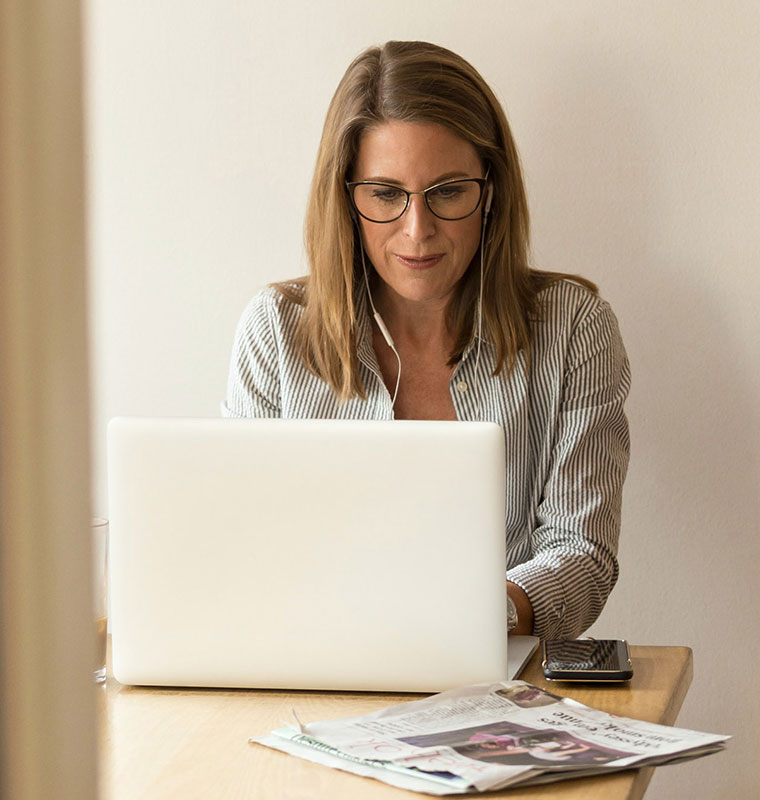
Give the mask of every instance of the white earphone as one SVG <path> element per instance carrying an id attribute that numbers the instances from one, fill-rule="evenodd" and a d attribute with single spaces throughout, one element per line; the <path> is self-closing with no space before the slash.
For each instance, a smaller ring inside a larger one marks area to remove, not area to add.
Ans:
<path id="1" fill-rule="evenodd" d="M 359 246 L 361 255 L 363 274 L 369 302 L 373 313 L 373 317 L 384 339 L 396 357 L 398 362 L 398 374 L 392 401 L 391 408 L 394 407 L 398 393 L 401 373 L 401 360 L 392 337 L 384 321 L 374 305 L 369 283 L 363 244 L 358 216 L 354 208 L 350 206 L 350 214 L 353 221 L 356 226 L 359 242 Z"/>
<path id="2" fill-rule="evenodd" d="M 493 184 L 489 182 L 488 185 L 488 189 L 486 197 L 486 201 L 485 205 L 484 212 L 483 224 L 485 225 L 486 220 L 490 211 L 491 206 L 493 197 Z"/>

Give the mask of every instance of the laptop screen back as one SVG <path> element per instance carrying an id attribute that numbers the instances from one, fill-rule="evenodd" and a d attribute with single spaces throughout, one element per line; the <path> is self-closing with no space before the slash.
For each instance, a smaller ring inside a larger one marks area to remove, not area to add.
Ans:
<path id="1" fill-rule="evenodd" d="M 502 429 L 493 423 L 150 419 L 119 419 L 109 425 L 111 617 L 114 675 L 122 684 L 404 691 L 436 691 L 464 684 L 503 678 L 507 675 L 504 510 L 504 445 Z"/>

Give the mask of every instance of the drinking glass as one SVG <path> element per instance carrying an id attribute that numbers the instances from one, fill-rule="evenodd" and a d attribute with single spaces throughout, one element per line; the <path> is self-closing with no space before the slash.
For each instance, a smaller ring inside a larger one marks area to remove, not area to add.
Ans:
<path id="1" fill-rule="evenodd" d="M 94 622 L 96 641 L 96 658 L 94 666 L 94 679 L 96 683 L 103 683 L 106 677 L 107 619 L 107 562 L 108 540 L 108 520 L 101 518 L 92 518 L 91 523 L 93 566 L 93 600 Z"/>

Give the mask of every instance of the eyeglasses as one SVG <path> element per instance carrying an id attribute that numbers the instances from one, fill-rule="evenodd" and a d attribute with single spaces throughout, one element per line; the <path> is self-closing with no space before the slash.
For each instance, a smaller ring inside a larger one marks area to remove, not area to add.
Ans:
<path id="1" fill-rule="evenodd" d="M 365 181 L 347 182 L 346 186 L 352 203 L 359 215 L 370 222 L 381 223 L 389 223 L 401 217 L 407 209 L 412 195 L 422 195 L 428 209 L 438 218 L 450 221 L 461 220 L 473 214 L 479 206 L 487 178 L 473 178 L 447 181 L 430 187 L 423 191 L 409 191 L 395 185 Z"/>

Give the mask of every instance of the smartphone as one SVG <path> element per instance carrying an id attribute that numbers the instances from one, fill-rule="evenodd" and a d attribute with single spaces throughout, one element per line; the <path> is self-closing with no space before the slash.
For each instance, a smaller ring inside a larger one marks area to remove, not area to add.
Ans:
<path id="1" fill-rule="evenodd" d="M 622 682 L 632 679 L 633 669 L 628 644 L 626 640 L 564 639 L 544 642 L 542 668 L 547 680 L 559 681 L 608 682 Z"/>

